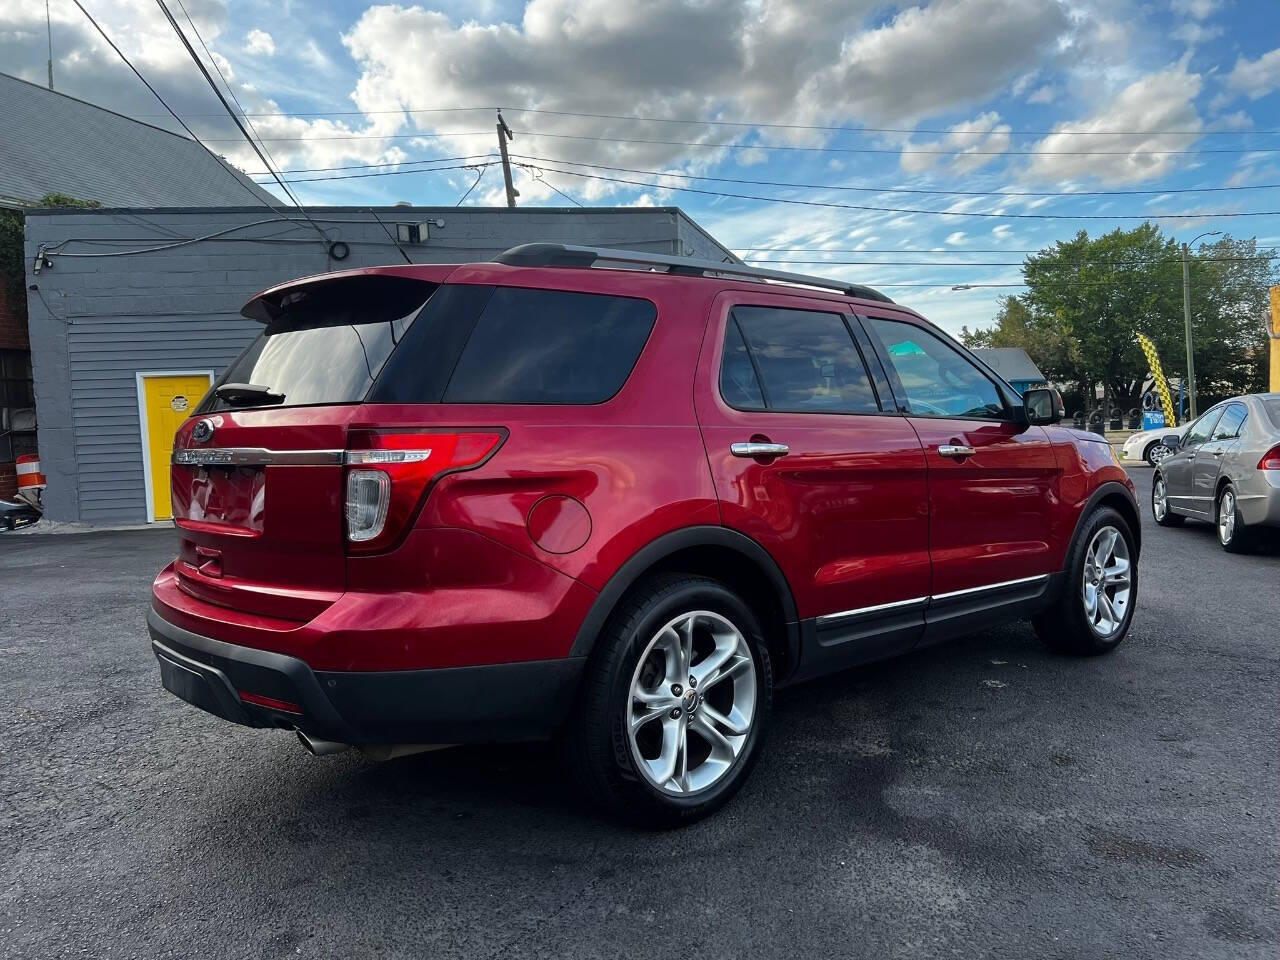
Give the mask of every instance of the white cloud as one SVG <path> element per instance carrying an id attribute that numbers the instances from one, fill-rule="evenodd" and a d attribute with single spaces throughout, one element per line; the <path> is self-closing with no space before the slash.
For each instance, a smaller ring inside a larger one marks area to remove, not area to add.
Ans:
<path id="1" fill-rule="evenodd" d="M 1280 48 L 1276 48 L 1255 60 L 1249 60 L 1243 57 L 1238 58 L 1233 69 L 1226 79 L 1226 85 L 1232 91 L 1246 96 L 1252 100 L 1256 100 L 1280 88 Z"/>
<path id="2" fill-rule="evenodd" d="M 954 246 L 963 243 L 967 235 L 964 231 L 957 231 L 950 234 L 946 237 L 944 242 L 948 245 Z"/>
<path id="3" fill-rule="evenodd" d="M 1186 22 L 1174 29 L 1172 35 L 1189 46 L 1196 46 L 1222 35 L 1224 31 L 1221 26 L 1207 26 L 1192 22 Z"/>
<path id="4" fill-rule="evenodd" d="M 918 173 L 932 168 L 939 160 L 939 154 L 925 151 L 954 150 L 954 155 L 944 162 L 954 171 L 964 173 L 971 172 L 989 163 L 1010 147 L 1011 126 L 999 122 L 999 113 L 988 111 L 970 120 L 950 126 L 947 135 L 936 142 L 905 142 L 900 159 L 902 168 L 909 173 Z"/>
<path id="5" fill-rule="evenodd" d="M 1100 106 L 1096 113 L 1087 119 L 1056 125 L 1054 133 L 1037 142 L 1027 173 L 1032 179 L 1051 182 L 1090 177 L 1111 184 L 1135 183 L 1163 176 L 1176 167 L 1178 155 L 1166 152 L 1186 149 L 1197 140 L 1203 125 L 1193 102 L 1201 90 L 1200 76 L 1187 72 L 1184 63 L 1137 79 Z M 1127 131 L 1119 137 L 1102 131 Z"/>
<path id="6" fill-rule="evenodd" d="M 1174 13 L 1191 17 L 1198 20 L 1202 20 L 1208 17 L 1219 5 L 1220 0 L 1172 0 L 1171 6 Z"/>
<path id="7" fill-rule="evenodd" d="M 1038 104 L 1047 105 L 1052 103 L 1056 97 L 1056 89 L 1051 85 L 1044 85 L 1035 90 L 1027 99 L 1027 104 Z"/>
<path id="8" fill-rule="evenodd" d="M 926 8 L 911 7 L 876 29 L 864 29 L 864 18 L 881 7 L 879 0 L 656 0 L 636 5 L 607 0 L 530 0 L 518 21 L 500 23 L 456 22 L 444 13 L 419 6 L 377 5 L 366 10 L 342 38 L 362 72 L 353 94 L 357 104 L 367 110 L 424 104 L 443 107 L 506 103 L 556 110 L 666 117 L 747 117 L 766 123 L 896 122 L 938 113 L 997 94 L 1012 75 L 1026 72 L 1070 25 L 1060 0 L 940 0 Z M 517 153 L 616 162 L 653 169 L 679 161 L 694 169 L 719 160 L 718 145 L 740 139 L 742 129 L 512 112 L 506 117 L 517 131 Z M 821 145 L 828 137 L 819 131 L 769 130 L 761 144 Z M 608 142 L 608 138 L 695 141 L 708 147 Z M 539 133 L 607 138 L 593 141 L 538 139 Z M 417 115 L 402 122 L 425 125 L 444 122 L 430 115 Z M 490 145 L 476 138 L 449 146 L 485 149 Z M 737 159 L 750 165 L 759 155 L 753 150 Z"/>
<path id="9" fill-rule="evenodd" d="M 245 37 L 245 49 L 248 54 L 272 56 L 276 51 L 275 42 L 270 34 L 260 29 L 251 29 Z"/>

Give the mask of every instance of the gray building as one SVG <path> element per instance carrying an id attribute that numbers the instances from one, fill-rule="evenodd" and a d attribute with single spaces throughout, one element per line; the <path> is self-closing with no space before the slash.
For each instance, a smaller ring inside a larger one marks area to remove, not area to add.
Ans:
<path id="1" fill-rule="evenodd" d="M 1028 388 L 1049 386 L 1045 377 L 1023 348 L 982 348 L 971 351 L 995 370 L 1020 393 L 1024 393 Z"/>
<path id="2" fill-rule="evenodd" d="M 238 315 L 242 305 L 255 292 L 289 278 L 367 265 L 404 262 L 392 236 L 415 263 L 483 261 L 514 245 L 539 241 L 582 243 L 722 260 L 733 255 L 677 208 L 396 208 L 311 208 L 316 227 L 292 210 L 280 216 L 263 207 L 164 209 L 32 210 L 27 213 L 26 248 L 29 321 L 40 456 L 49 483 L 43 499 L 49 519 L 97 524 L 138 523 L 168 517 L 168 452 L 173 430 L 209 384 L 261 329 Z"/>

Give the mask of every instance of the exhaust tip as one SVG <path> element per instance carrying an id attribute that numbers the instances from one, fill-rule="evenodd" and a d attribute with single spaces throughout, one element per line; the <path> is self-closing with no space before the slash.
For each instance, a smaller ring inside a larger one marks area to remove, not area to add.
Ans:
<path id="1" fill-rule="evenodd" d="M 342 752 L 351 748 L 349 744 L 313 738 L 300 730 L 296 730 L 297 737 L 302 745 L 311 755 L 319 757 Z"/>

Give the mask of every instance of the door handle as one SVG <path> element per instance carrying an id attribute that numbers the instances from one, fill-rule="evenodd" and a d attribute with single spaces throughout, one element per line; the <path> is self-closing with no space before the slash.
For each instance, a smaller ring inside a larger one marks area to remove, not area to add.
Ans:
<path id="1" fill-rule="evenodd" d="M 975 456 L 975 451 L 974 447 L 968 445 L 954 444 L 943 444 L 938 447 L 938 452 L 940 456 L 957 459 Z"/>
<path id="2" fill-rule="evenodd" d="M 1223 456 L 1223 451 L 1211 451 L 1211 455 L 1216 458 L 1219 458 Z"/>
<path id="3" fill-rule="evenodd" d="M 730 451 L 733 456 L 743 458 L 761 458 L 786 456 L 789 452 L 789 446 L 783 443 L 763 442 L 756 442 L 736 442 L 731 444 Z"/>

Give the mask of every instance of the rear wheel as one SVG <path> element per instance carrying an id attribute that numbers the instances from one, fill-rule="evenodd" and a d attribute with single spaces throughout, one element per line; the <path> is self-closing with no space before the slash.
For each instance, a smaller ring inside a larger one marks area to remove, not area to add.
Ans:
<path id="1" fill-rule="evenodd" d="M 1079 655 L 1096 655 L 1112 651 L 1122 642 L 1130 627 L 1137 598 L 1137 550 L 1131 529 L 1123 516 L 1110 507 L 1099 507 L 1087 519 L 1073 547 L 1066 570 L 1067 578 L 1060 596 L 1053 606 L 1032 619 L 1037 634 L 1048 647 L 1057 652 Z"/>
<path id="2" fill-rule="evenodd" d="M 1185 518 L 1173 512 L 1168 502 L 1167 482 L 1162 475 L 1157 474 L 1153 479 L 1151 508 L 1153 517 L 1159 526 L 1178 526 L 1184 523 Z"/>
<path id="3" fill-rule="evenodd" d="M 1223 489 L 1218 499 L 1216 513 L 1216 528 L 1219 541 L 1224 550 L 1231 553 L 1243 553 L 1250 547 L 1249 532 L 1240 519 L 1236 493 L 1231 485 L 1227 484 Z"/>
<path id="4" fill-rule="evenodd" d="M 663 575 L 643 584 L 614 616 L 599 638 L 588 670 L 569 749 L 580 777 L 594 797 L 618 817 L 652 825 L 675 825 L 702 817 L 727 802 L 748 776 L 765 736 L 772 695 L 772 668 L 757 618 L 739 597 L 714 580 L 681 575 Z"/>

